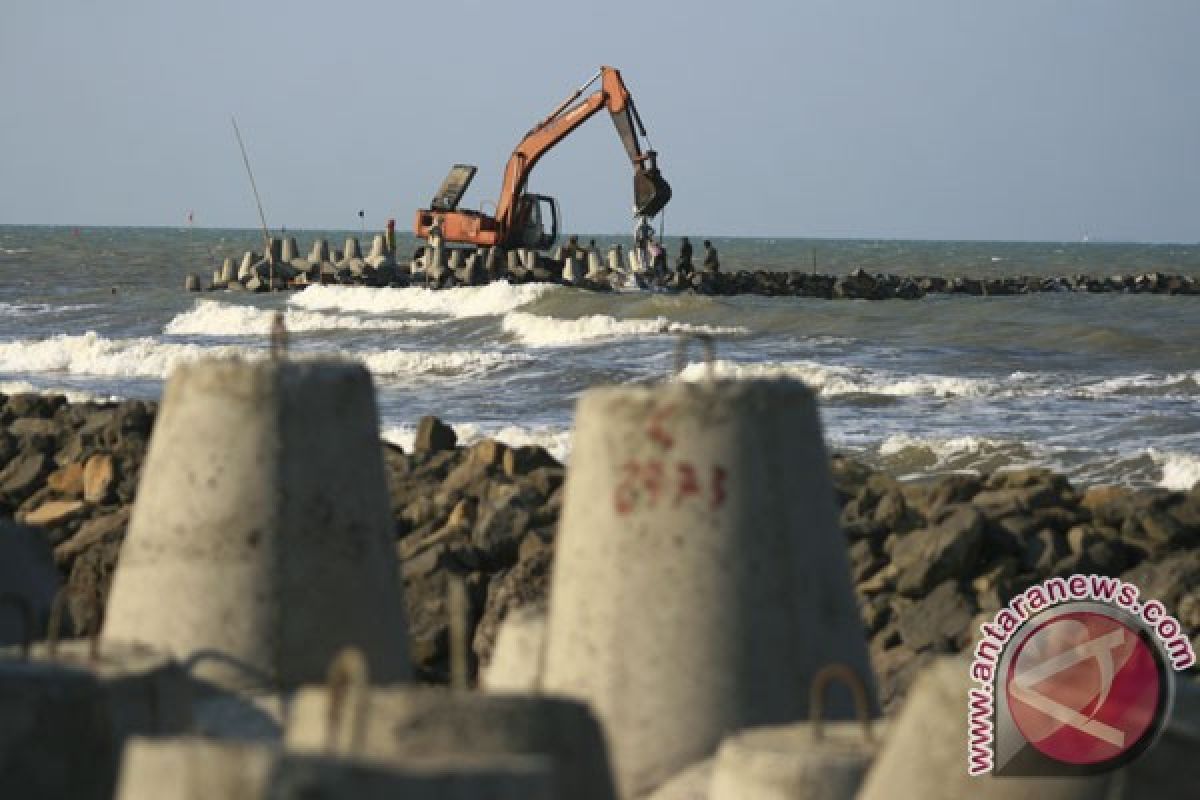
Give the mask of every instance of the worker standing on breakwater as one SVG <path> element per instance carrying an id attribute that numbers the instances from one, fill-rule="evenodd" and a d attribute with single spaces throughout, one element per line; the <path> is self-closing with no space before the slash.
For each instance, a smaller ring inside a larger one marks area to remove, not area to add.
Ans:
<path id="1" fill-rule="evenodd" d="M 693 251 L 692 245 L 687 237 L 683 237 L 677 262 L 676 271 L 681 274 L 687 275 L 693 272 L 694 268 L 692 263 Z"/>
<path id="2" fill-rule="evenodd" d="M 579 244 L 577 235 L 571 235 L 568 240 L 564 248 L 564 257 L 581 257 L 585 252 Z"/>
<path id="3" fill-rule="evenodd" d="M 703 263 L 703 267 L 705 271 L 719 272 L 719 261 L 717 251 L 710 240 L 704 240 L 703 245 L 705 249 L 705 254 Z"/>

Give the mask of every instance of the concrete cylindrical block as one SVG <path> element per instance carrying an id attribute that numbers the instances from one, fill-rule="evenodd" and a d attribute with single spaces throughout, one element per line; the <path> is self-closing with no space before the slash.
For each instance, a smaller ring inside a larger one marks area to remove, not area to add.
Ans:
<path id="1" fill-rule="evenodd" d="M 813 718 L 810 722 L 745 730 L 724 739 L 716 756 L 709 800 L 854 800 L 864 777 L 877 751 L 876 728 L 871 725 L 866 688 L 861 678 L 843 665 L 832 664 L 818 672 L 810 694 Z M 836 680 L 845 683 L 854 696 L 859 721 L 826 723 L 820 717 L 829 685 Z"/>
<path id="2" fill-rule="evenodd" d="M 29 660 L 17 659 L 11 650 L 0 655 L 0 791 L 4 797 L 108 800 L 113 794 L 122 746 L 129 736 L 179 733 L 191 725 L 190 681 L 179 665 L 147 649 L 119 643 L 106 643 L 93 654 L 91 641 L 58 642 L 53 653 L 46 643 L 34 647 Z"/>
<path id="3" fill-rule="evenodd" d="M 463 253 L 462 249 L 455 248 L 448 251 L 448 258 L 447 265 L 449 269 L 456 270 L 462 267 L 463 263 L 462 257 Z"/>
<path id="4" fill-rule="evenodd" d="M 615 245 L 607 252 L 607 260 L 609 269 L 613 271 L 624 271 L 626 267 L 623 249 L 620 245 Z"/>
<path id="5" fill-rule="evenodd" d="M 256 254 L 252 251 L 246 251 L 242 257 L 237 276 L 239 281 L 245 281 L 254 276 L 254 267 L 258 259 Z"/>
<path id="6" fill-rule="evenodd" d="M 534 607 L 512 609 L 505 617 L 497 633 L 489 664 L 482 672 L 480 678 L 481 686 L 488 691 L 534 691 L 540 686 L 542 671 L 546 624 L 546 612 L 542 609 Z"/>
<path id="7" fill-rule="evenodd" d="M 202 282 L 200 276 L 194 273 L 190 273 L 185 276 L 184 287 L 185 291 L 200 291 L 202 287 Z"/>
<path id="8" fill-rule="evenodd" d="M 562 276 L 563 280 L 569 283 L 576 284 L 582 281 L 585 276 L 585 270 L 580 260 L 574 256 L 568 256 L 564 263 Z"/>
<path id="9" fill-rule="evenodd" d="M 515 270 L 522 267 L 522 260 L 521 251 L 517 250 L 509 250 L 507 253 L 507 265 L 508 270 Z"/>
<path id="10" fill-rule="evenodd" d="M 232 258 L 226 257 L 223 261 L 220 278 L 221 282 L 226 283 L 231 283 L 237 279 L 237 268 Z"/>
<path id="11" fill-rule="evenodd" d="M 587 266 L 588 268 L 587 279 L 592 280 L 603 277 L 605 268 L 603 262 L 599 253 L 589 249 L 587 256 Z"/>
<path id="12" fill-rule="evenodd" d="M 538 265 L 538 253 L 536 250 L 529 248 L 525 248 L 520 251 L 522 264 L 526 269 L 531 270 L 535 269 Z"/>
<path id="13" fill-rule="evenodd" d="M 313 243 L 308 260 L 314 264 L 319 264 L 331 261 L 329 246 L 327 240 L 323 238 L 318 238 Z"/>
<path id="14" fill-rule="evenodd" d="M 400 765 L 417 756 L 468 756 L 478 758 L 519 755 L 545 757 L 554 765 L 556 797 L 583 800 L 614 800 L 614 791 L 603 734 L 595 718 L 583 704 L 549 696 L 509 694 L 486 694 L 428 688 L 370 689 L 354 697 L 352 688 L 338 703 L 345 711 L 338 715 L 330 689 L 305 688 L 295 694 L 285 735 L 286 747 L 297 752 L 333 752 L 346 757 Z"/>
<path id="15" fill-rule="evenodd" d="M 382 259 L 389 255 L 384 234 L 376 234 L 373 238 L 372 245 L 369 257 L 376 259 Z"/>
<path id="16" fill-rule="evenodd" d="M 608 731 L 622 796 L 640 795 L 713 751 L 728 731 L 804 719 L 809 703 L 801 691 L 824 665 L 837 661 L 870 676 L 866 648 L 813 392 L 796 381 L 764 381 L 673 383 L 657 387 L 592 389 L 581 395 L 576 411 L 572 466 L 567 477 L 551 593 L 543 689 L 589 701 Z M 830 717 L 847 718 L 851 708 L 840 704 Z"/>
<path id="17" fill-rule="evenodd" d="M 392 521 L 378 435 L 378 418 L 370 375 L 360 364 L 334 361 L 248 361 L 233 358 L 204 360 L 178 367 L 168 381 L 109 599 L 104 636 L 144 642 L 192 662 L 198 674 L 224 685 L 296 684 L 323 679 L 327 662 L 344 646 L 356 645 L 366 653 L 373 674 L 383 682 L 408 679 L 410 672 L 402 598 L 397 581 Z"/>
<path id="18" fill-rule="evenodd" d="M 1093 777 L 1007 779 L 990 776 L 974 777 L 967 772 L 968 741 L 968 722 L 969 662 L 959 658 L 943 658 L 925 668 L 915 681 L 898 715 L 891 724 L 886 743 L 867 775 L 858 800 L 893 800 L 897 798 L 921 798 L 925 800 L 1030 800 L 1108 800 L 1113 773 Z"/>
<path id="19" fill-rule="evenodd" d="M 543 759 L 515 757 L 483 759 L 462 758 L 421 758 L 405 764 L 387 765 L 348 761 L 327 756 L 287 753 L 267 744 L 208 740 L 194 736 L 169 739 L 137 739 L 126 749 L 116 800 L 198 800 L 203 797 L 224 800 L 299 800 L 304 797 L 330 800 L 468 800 L 485 797 L 497 800 L 552 800 L 549 765 Z"/>
<path id="20" fill-rule="evenodd" d="M 299 251 L 297 242 L 295 237 L 287 237 L 282 240 L 282 244 L 280 258 L 281 262 L 289 262 L 299 257 Z"/>
<path id="21" fill-rule="evenodd" d="M 361 249 L 359 241 L 357 237 L 349 237 L 345 240 L 345 244 L 341 260 L 346 261 L 362 257 Z"/>

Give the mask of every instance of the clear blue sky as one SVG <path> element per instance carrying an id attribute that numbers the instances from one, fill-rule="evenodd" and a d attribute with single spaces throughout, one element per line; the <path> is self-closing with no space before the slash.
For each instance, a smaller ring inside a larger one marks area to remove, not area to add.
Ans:
<path id="1" fill-rule="evenodd" d="M 1079 239 L 1200 240 L 1200 2 L 1193 0 L 822 0 L 652 2 L 296 0 L 287 3 L 246 0 L 2 0 L 0 18 L 0 223 L 175 225 L 193 208 L 197 225 L 251 227 L 258 221 L 228 117 L 238 115 L 272 227 L 355 228 L 360 207 L 373 227 L 392 215 L 405 230 L 454 161 L 481 167 L 466 203 L 494 202 L 504 161 L 522 133 L 603 63 L 620 67 L 637 101 L 676 197 L 667 210 L 667 233 L 908 238 Z M 606 114 L 597 117 L 542 161 L 530 188 L 559 197 L 570 230 L 610 233 L 629 230 L 630 168 Z"/>

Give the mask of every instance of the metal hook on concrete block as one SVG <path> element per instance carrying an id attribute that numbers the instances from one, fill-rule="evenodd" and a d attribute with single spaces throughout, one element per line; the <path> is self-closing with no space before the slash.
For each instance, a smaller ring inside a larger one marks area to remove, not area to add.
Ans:
<path id="1" fill-rule="evenodd" d="M 711 334 L 697 332 L 681 332 L 676 343 L 674 363 L 674 370 L 676 375 L 680 374 L 687 367 L 687 351 L 689 342 L 694 340 L 700 342 L 704 348 L 706 371 L 706 379 L 713 380 L 715 376 L 716 347 L 714 338 Z"/>
<path id="2" fill-rule="evenodd" d="M 839 681 L 850 689 L 853 699 L 856 715 L 863 728 L 864 739 L 869 742 L 873 741 L 873 737 L 868 697 L 865 683 L 859 674 L 846 664 L 834 663 L 821 668 L 813 678 L 810 689 L 809 704 L 813 735 L 814 739 L 821 739 L 823 735 L 823 723 L 824 705 L 828 688 L 831 683 Z"/>

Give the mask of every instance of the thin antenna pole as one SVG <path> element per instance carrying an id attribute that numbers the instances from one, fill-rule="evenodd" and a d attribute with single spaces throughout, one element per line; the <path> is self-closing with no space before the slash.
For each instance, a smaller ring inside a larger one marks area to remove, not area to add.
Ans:
<path id="1" fill-rule="evenodd" d="M 269 264 L 270 276 L 269 274 L 270 290 L 274 291 L 274 262 L 269 233 L 262 204 L 244 144 L 235 117 L 231 115 L 231 119 L 235 133 L 252 188 L 262 226 L 266 256 Z"/>

